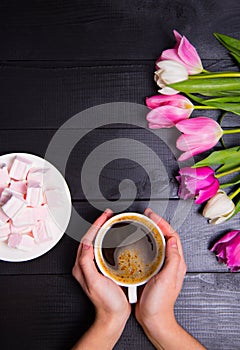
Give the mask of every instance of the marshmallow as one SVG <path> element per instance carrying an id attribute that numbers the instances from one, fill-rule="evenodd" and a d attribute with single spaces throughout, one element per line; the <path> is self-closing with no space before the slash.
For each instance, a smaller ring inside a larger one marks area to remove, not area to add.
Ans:
<path id="1" fill-rule="evenodd" d="M 35 221 L 44 220 L 42 221 L 46 220 L 49 215 L 51 215 L 50 212 L 49 208 L 47 204 L 45 204 L 38 207 L 32 208 L 32 210 Z"/>
<path id="2" fill-rule="evenodd" d="M 12 224 L 10 224 L 10 233 L 18 233 L 23 234 L 30 233 L 32 230 L 32 226 L 16 226 Z"/>
<path id="3" fill-rule="evenodd" d="M 35 207 L 39 207 L 44 201 L 42 188 L 36 183 L 32 183 L 28 185 L 27 191 L 26 200 L 29 206 Z"/>
<path id="4" fill-rule="evenodd" d="M 6 240 L 7 239 L 9 234 L 11 233 L 10 228 L 10 227 L 9 223 L 7 223 L 1 226 L 0 227 L 0 241 Z"/>
<path id="5" fill-rule="evenodd" d="M 6 203 L 10 198 L 12 196 L 12 192 L 9 188 L 5 188 L 2 192 L 1 194 L 0 201 L 0 205 L 2 205 Z"/>
<path id="6" fill-rule="evenodd" d="M 34 168 L 30 169 L 28 174 L 27 176 L 27 180 L 30 184 L 31 181 L 38 183 L 39 187 L 42 187 L 44 183 L 44 178 L 49 170 L 48 168 Z"/>
<path id="7" fill-rule="evenodd" d="M 13 219 L 15 215 L 19 214 L 19 212 L 25 205 L 25 201 L 18 197 L 19 196 L 12 195 L 8 200 L 7 202 L 2 205 L 2 209 L 7 216 L 12 219 Z"/>
<path id="8" fill-rule="evenodd" d="M 33 249 L 35 242 L 34 244 L 34 240 L 31 236 L 27 235 L 24 235 L 17 233 L 13 234 L 10 234 L 8 240 L 8 246 L 12 248 L 16 248 L 25 251 L 30 251 Z"/>
<path id="9" fill-rule="evenodd" d="M 12 192 L 14 192 L 24 195 L 27 193 L 27 186 L 26 181 L 19 181 L 11 180 L 9 188 Z"/>
<path id="10" fill-rule="evenodd" d="M 45 193 L 46 201 L 49 207 L 59 207 L 63 205 L 63 203 L 62 194 L 60 190 L 56 189 L 49 189 L 45 191 Z"/>
<path id="11" fill-rule="evenodd" d="M 27 159 L 20 156 L 16 156 L 11 167 L 10 172 L 9 174 L 12 179 L 19 180 L 25 180 L 27 176 L 27 174 L 32 164 L 32 162 Z"/>
<path id="12" fill-rule="evenodd" d="M 12 218 L 12 221 L 13 225 L 18 227 L 21 226 L 30 226 L 34 225 L 36 221 L 35 218 L 33 210 L 33 208 L 24 206 L 19 213 Z"/>
<path id="13" fill-rule="evenodd" d="M 0 185 L 1 187 L 5 187 L 8 186 L 8 185 L 10 181 L 10 177 L 8 173 L 8 170 L 6 164 L 1 164 L 0 167 Z"/>
<path id="14" fill-rule="evenodd" d="M 47 222 L 42 221 L 38 221 L 34 227 L 33 227 L 32 231 L 34 238 L 37 244 L 38 243 L 39 243 L 51 240 L 52 239 L 51 232 L 50 233 L 46 224 Z"/>
<path id="15" fill-rule="evenodd" d="M 5 214 L 3 210 L 0 208 L 0 227 L 4 225 L 9 221 L 9 217 Z"/>

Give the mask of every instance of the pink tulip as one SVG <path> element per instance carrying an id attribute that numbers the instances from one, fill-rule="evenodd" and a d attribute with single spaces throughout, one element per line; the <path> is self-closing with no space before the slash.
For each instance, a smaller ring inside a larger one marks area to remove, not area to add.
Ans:
<path id="1" fill-rule="evenodd" d="M 181 35 L 175 30 L 173 32 L 176 40 L 177 42 L 174 48 L 172 49 L 164 50 L 159 58 L 156 62 L 156 66 L 158 67 L 158 63 L 159 61 L 168 60 L 173 60 L 178 62 L 184 65 L 188 72 L 188 74 L 192 75 L 197 74 L 202 72 L 203 68 L 201 60 L 194 46 L 190 43 L 186 37 Z"/>
<path id="2" fill-rule="evenodd" d="M 213 168 L 207 167 L 196 168 L 186 167 L 179 170 L 180 176 L 175 177 L 180 183 L 178 194 L 179 198 L 185 199 L 196 198 L 195 201 L 196 204 L 200 204 L 207 200 L 216 194 L 219 188 L 219 181 L 215 178 Z"/>
<path id="3" fill-rule="evenodd" d="M 215 146 L 223 134 L 223 130 L 217 122 L 209 118 L 205 117 L 199 117 L 193 118 L 187 120 L 183 120 L 177 123 L 176 126 L 183 134 L 178 139 L 176 143 L 177 148 L 185 152 L 179 157 L 178 161 L 184 161 L 193 156 L 203 152 Z"/>
<path id="4" fill-rule="evenodd" d="M 218 240 L 211 249 L 211 251 L 215 253 L 219 261 L 226 264 L 230 268 L 231 272 L 235 272 L 239 270 L 240 268 L 240 230 L 235 230 L 228 233 Z"/>
<path id="5" fill-rule="evenodd" d="M 152 109 L 147 115 L 147 119 L 149 123 L 149 128 L 169 128 L 173 126 L 180 121 L 189 118 L 193 110 L 193 104 L 185 97 L 181 95 L 175 94 L 177 95 L 158 95 L 152 96 L 146 99 L 146 105 Z"/>

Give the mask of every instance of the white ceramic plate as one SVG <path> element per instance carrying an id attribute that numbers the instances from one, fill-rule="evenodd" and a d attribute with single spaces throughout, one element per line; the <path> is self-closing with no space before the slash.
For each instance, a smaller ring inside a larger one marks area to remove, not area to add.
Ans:
<path id="1" fill-rule="evenodd" d="M 50 241 L 40 243 L 35 245 L 32 251 L 22 251 L 19 249 L 8 247 L 7 242 L 0 241 L 0 259 L 5 261 L 14 262 L 18 262 L 27 261 L 38 257 L 44 254 L 50 250 L 56 245 L 63 235 L 68 225 L 71 214 L 71 208 L 72 208 L 70 191 L 64 178 L 58 170 L 50 163 L 44 159 L 31 154 L 21 153 L 13 153 L 0 156 L 0 164 L 5 163 L 9 168 L 16 155 L 19 155 L 33 162 L 31 167 L 48 169 L 43 179 L 43 190 L 50 189 L 56 189 L 58 193 L 58 203 L 55 205 L 49 207 L 51 213 L 55 221 L 56 225 L 55 232 L 51 232 L 53 237 Z"/>

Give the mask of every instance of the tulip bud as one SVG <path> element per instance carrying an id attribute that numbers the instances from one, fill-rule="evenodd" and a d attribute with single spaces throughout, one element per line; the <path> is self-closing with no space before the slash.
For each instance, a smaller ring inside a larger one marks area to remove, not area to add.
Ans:
<path id="1" fill-rule="evenodd" d="M 172 127 L 177 123 L 182 120 L 189 118 L 192 112 L 194 107 L 190 100 L 183 96 L 179 94 L 168 96 L 170 95 L 158 95 L 152 96 L 146 99 L 146 103 L 148 107 L 152 109 L 147 115 L 147 119 L 149 123 L 149 128 L 168 128 Z"/>
<path id="2" fill-rule="evenodd" d="M 185 66 L 187 70 L 189 75 L 192 75 L 201 73 L 203 69 L 202 63 L 200 58 L 194 46 L 190 43 L 186 37 L 181 35 L 175 30 L 173 32 L 177 43 L 176 44 L 174 48 L 166 50 L 164 50 L 159 58 L 156 63 L 157 66 L 159 61 L 168 60 L 173 60 L 178 62 Z"/>
<path id="3" fill-rule="evenodd" d="M 183 133 L 177 140 L 176 144 L 177 148 L 185 152 L 179 157 L 179 161 L 184 161 L 189 158 L 205 151 L 214 147 L 223 134 L 223 131 L 220 126 L 217 122 L 210 118 L 204 117 L 197 117 L 180 121 L 176 125 L 177 129 L 178 129 Z"/>
<path id="4" fill-rule="evenodd" d="M 211 251 L 215 253 L 219 261 L 219 262 L 227 264 L 228 268 L 230 268 L 231 272 L 235 272 L 239 270 L 240 268 L 240 256 L 239 252 L 240 242 L 240 230 L 235 230 L 230 232 L 229 232 L 217 241 L 211 249 Z"/>
<path id="5" fill-rule="evenodd" d="M 180 198 L 187 199 L 196 198 L 195 201 L 196 204 L 200 204 L 207 200 L 217 193 L 219 186 L 219 182 L 214 175 L 214 171 L 208 166 L 194 169 L 190 167 L 187 167 L 180 169 L 179 174 L 176 178 L 180 184 L 178 194 Z"/>
<path id="6" fill-rule="evenodd" d="M 158 90 L 160 93 L 168 95 L 172 95 L 177 93 L 179 92 L 165 85 L 167 85 L 178 82 L 189 79 L 188 78 L 188 73 L 186 69 L 182 64 L 175 61 L 169 60 L 164 60 L 166 61 L 161 61 L 157 63 L 157 67 L 159 68 L 155 73 L 155 75 L 154 79 L 159 87 L 162 89 Z"/>
<path id="7" fill-rule="evenodd" d="M 203 211 L 203 216 L 209 219 L 210 224 L 219 224 L 225 221 L 230 218 L 233 214 L 235 210 L 235 206 L 233 202 L 227 195 L 223 190 L 219 190 L 216 195 L 211 198 L 207 203 Z"/>

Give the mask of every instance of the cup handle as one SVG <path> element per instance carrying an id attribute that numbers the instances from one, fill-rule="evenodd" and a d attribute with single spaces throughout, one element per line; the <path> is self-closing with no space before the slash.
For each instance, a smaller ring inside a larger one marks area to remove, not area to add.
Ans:
<path id="1" fill-rule="evenodd" d="M 128 289 L 128 297 L 129 303 L 136 303 L 137 301 L 137 286 L 129 286 Z"/>

